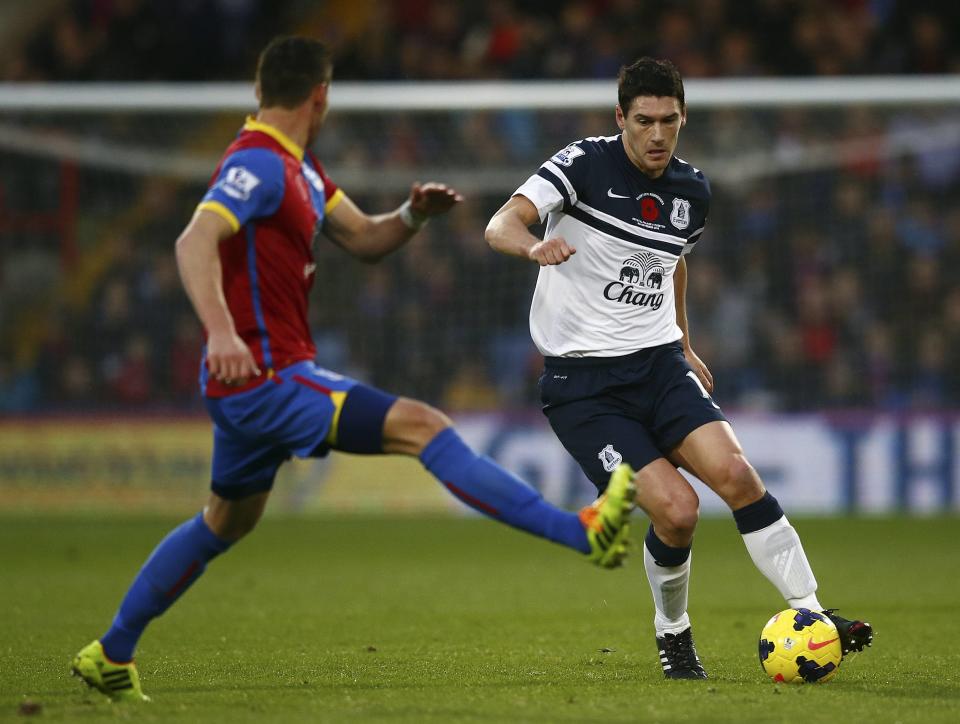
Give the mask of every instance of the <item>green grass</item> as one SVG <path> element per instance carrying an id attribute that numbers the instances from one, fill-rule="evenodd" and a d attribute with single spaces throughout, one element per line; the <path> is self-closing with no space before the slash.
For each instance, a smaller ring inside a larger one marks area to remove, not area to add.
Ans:
<path id="1" fill-rule="evenodd" d="M 699 650 L 712 679 L 705 682 L 663 682 L 652 635 L 652 605 L 639 556 L 619 572 L 596 571 L 565 550 L 484 521 L 443 518 L 359 518 L 271 519 L 208 570 L 193 590 L 149 629 L 137 654 L 144 686 L 154 702 L 140 707 L 114 706 L 66 674 L 71 654 L 103 631 L 135 570 L 173 521 L 157 519 L 0 516 L 0 719 L 15 719 L 24 700 L 40 703 L 44 721 L 205 721 L 562 722 L 605 721 L 921 722 L 954 721 L 960 708 L 959 554 L 958 519 L 796 520 L 818 577 L 822 602 L 871 621 L 878 632 L 875 647 L 844 666 L 836 680 L 822 686 L 774 686 L 761 674 L 756 653 L 758 632 L 769 616 L 784 606 L 773 588 L 755 570 L 729 520 L 704 520 L 696 540 L 690 606 Z"/>

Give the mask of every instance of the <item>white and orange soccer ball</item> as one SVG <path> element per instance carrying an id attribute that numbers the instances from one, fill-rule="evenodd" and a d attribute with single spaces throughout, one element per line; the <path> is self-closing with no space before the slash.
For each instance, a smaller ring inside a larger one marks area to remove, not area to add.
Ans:
<path id="1" fill-rule="evenodd" d="M 824 683 L 836 675 L 842 659 L 840 636 L 833 622 L 824 613 L 801 608 L 781 611 L 770 619 L 761 632 L 759 644 L 759 656 L 761 665 L 768 676 L 775 682 L 812 683 Z"/>

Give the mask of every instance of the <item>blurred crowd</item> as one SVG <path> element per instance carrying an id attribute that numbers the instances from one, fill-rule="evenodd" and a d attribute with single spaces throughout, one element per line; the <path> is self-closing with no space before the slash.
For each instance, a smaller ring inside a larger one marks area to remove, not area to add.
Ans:
<path id="1" fill-rule="evenodd" d="M 695 0 L 640 3 L 635 0 L 493 0 L 483 3 L 462 3 L 443 0 L 389 0 L 371 3 L 376 7 L 353 37 L 340 32 L 339 77 L 399 79 L 440 78 L 444 79 L 487 78 L 521 79 L 612 78 L 625 61 L 644 55 L 672 58 L 686 77 L 908 73 L 945 73 L 960 70 L 960 9 L 956 3 L 933 0 Z"/>
<path id="2" fill-rule="evenodd" d="M 27 81 L 173 81 L 247 78 L 261 46 L 273 35 L 289 28 L 291 0 L 78 0 L 65 0 L 53 4 L 48 15 L 22 44 L 9 43 L 7 56 L 0 66 L 0 80 Z"/>
<path id="3" fill-rule="evenodd" d="M 678 152 L 713 179 L 714 196 L 706 234 L 690 258 L 688 304 L 693 345 L 712 370 L 723 407 L 797 411 L 835 409 L 933 410 L 960 408 L 960 117 L 957 108 L 895 107 L 750 111 L 693 109 Z M 396 207 L 404 195 L 369 182 L 353 187 L 348 180 L 388 171 L 414 180 L 425 166 L 460 175 L 477 167 L 506 173 L 503 188 L 477 190 L 447 218 L 431 222 L 409 247 L 375 266 L 362 266 L 328 243 L 318 246 L 312 320 L 320 363 L 397 392 L 414 395 L 459 411 L 536 405 L 541 360 L 529 340 L 527 313 L 537 268 L 488 250 L 481 236 L 487 219 L 537 165 L 572 139 L 615 132 L 611 112 L 339 115 L 335 107 L 315 150 L 350 196 L 371 213 Z M 344 9 L 336 35 L 339 77 L 411 78 L 614 76 L 617 65 L 641 51 L 672 57 L 692 76 L 957 71 L 956 10 L 942 7 L 889 1 L 809 3 L 783 1 L 663 3 L 575 2 L 555 4 L 497 1 L 483 5 L 421 1 L 357 3 L 353 13 L 377 10 L 379 23 L 356 24 Z M 195 408 L 201 332 L 178 282 L 171 245 L 203 192 L 203 184 L 165 179 L 140 180 L 103 170 L 80 168 L 81 250 L 107 248 L 102 267 L 84 274 L 62 261 L 57 233 L 3 223 L 27 210 L 56 215 L 62 166 L 27 155 L 3 155 L 0 181 L 0 411 Z M 172 141 L 197 134 L 161 118 L 114 127 L 111 132 Z M 147 1 L 75 1 L 76 21 L 87 31 L 98 7 L 112 23 L 129 8 L 153 8 Z M 215 8 L 258 18 L 259 2 L 169 2 L 172 8 Z M 522 33 L 548 32 L 540 47 L 510 39 L 510 22 Z M 211 153 L 218 153 L 230 136 L 210 129 Z M 114 78 L 105 65 L 91 66 L 85 77 Z M 153 66 L 140 77 L 184 77 Z M 64 78 L 36 65 L 25 77 Z M 57 293 L 87 275 L 87 290 Z M 851 38 L 839 31 L 844 22 L 856 20 Z M 249 57 L 235 77 L 248 77 L 253 61 Z M 539 47 L 535 57 L 520 58 L 528 47 Z M 547 49 L 573 57 L 561 63 Z"/>
<path id="4" fill-rule="evenodd" d="M 523 79 L 611 78 L 625 61 L 644 55 L 672 58 L 686 77 L 879 74 L 884 73 L 948 73 L 960 70 L 960 4 L 938 0 L 683 0 L 660 2 L 625 0 L 497 0 L 481 3 L 434 0 L 340 0 L 322 3 L 297 0 L 66 0 L 55 4 L 47 21 L 0 66 L 0 77 L 15 80 L 204 80 L 247 79 L 253 59 L 266 38 L 279 31 L 303 30 L 325 38 L 334 50 L 339 79 L 409 80 L 490 78 Z"/>

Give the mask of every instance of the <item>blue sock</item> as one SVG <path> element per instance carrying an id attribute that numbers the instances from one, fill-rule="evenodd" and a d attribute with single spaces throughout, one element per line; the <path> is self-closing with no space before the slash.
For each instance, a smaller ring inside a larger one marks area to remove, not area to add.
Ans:
<path id="1" fill-rule="evenodd" d="M 585 529 L 577 515 L 557 508 L 544 501 L 539 492 L 486 457 L 479 456 L 468 447 L 453 428 L 447 428 L 430 441 L 420 455 L 421 463 L 459 499 L 476 510 L 512 526 L 586 553 L 590 550 Z"/>
<path id="2" fill-rule="evenodd" d="M 164 612 L 203 572 L 208 562 L 229 548 L 232 543 L 220 539 L 205 525 L 202 512 L 169 533 L 154 550 L 137 575 L 123 600 L 110 629 L 100 640 L 107 657 L 116 662 L 130 661 L 139 638 L 150 621 Z"/>

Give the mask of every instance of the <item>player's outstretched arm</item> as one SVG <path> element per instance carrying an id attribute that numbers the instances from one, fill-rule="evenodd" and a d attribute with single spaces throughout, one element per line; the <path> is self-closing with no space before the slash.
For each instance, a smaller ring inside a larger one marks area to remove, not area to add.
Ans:
<path id="1" fill-rule="evenodd" d="M 563 263 L 576 253 L 576 249 L 560 237 L 541 240 L 528 231 L 530 226 L 540 221 L 539 213 L 535 205 L 523 195 L 515 195 L 492 217 L 485 230 L 485 239 L 493 250 L 537 262 L 540 266 L 555 265 Z"/>
<path id="2" fill-rule="evenodd" d="M 219 380 L 232 384 L 242 384 L 249 378 L 261 374 L 251 351 L 237 334 L 223 292 L 221 267 L 218 248 L 219 242 L 235 233 L 229 223 L 222 216 L 207 210 L 201 210 L 195 215 L 176 242 L 176 258 L 182 282 L 195 310 L 208 333 L 207 348 L 207 363 L 210 374 Z"/>
<path id="3" fill-rule="evenodd" d="M 406 243 L 431 217 L 445 213 L 462 200 L 463 196 L 447 185 L 432 182 L 424 184 L 417 182 L 412 185 L 409 198 L 400 207 L 389 213 L 377 215 L 369 215 L 360 210 L 347 195 L 325 216 L 323 228 L 325 234 L 335 243 L 357 258 L 367 262 L 374 263 Z"/>

